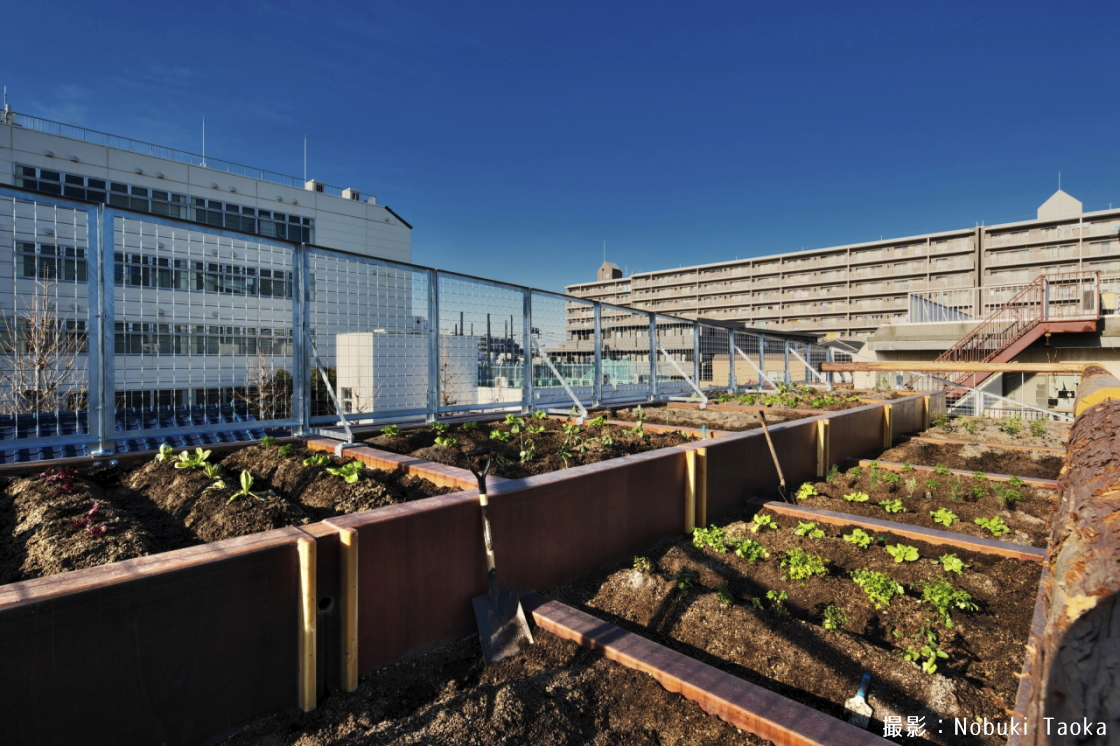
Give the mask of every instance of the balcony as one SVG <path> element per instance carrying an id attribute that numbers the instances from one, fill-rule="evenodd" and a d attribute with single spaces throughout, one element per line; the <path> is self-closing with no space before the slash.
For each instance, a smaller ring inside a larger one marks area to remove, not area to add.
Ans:
<path id="1" fill-rule="evenodd" d="M 986 255 L 986 261 L 989 266 L 1006 266 L 1044 262 L 1052 262 L 1066 260 L 1076 260 L 1078 256 L 1078 246 L 1074 244 L 1064 246 L 1024 249 L 1013 251 L 994 252 Z"/>

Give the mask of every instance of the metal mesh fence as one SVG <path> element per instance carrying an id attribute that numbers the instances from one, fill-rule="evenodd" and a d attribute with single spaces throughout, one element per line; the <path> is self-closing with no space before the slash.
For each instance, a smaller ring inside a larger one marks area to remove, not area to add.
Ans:
<path id="1" fill-rule="evenodd" d="M 650 354 L 649 315 L 624 308 L 602 304 L 601 309 L 601 324 L 602 396 L 604 400 L 621 399 L 648 396 L 652 393 L 650 374 Z"/>
<path id="2" fill-rule="evenodd" d="M 776 384 L 788 382 L 788 374 L 787 361 L 784 341 L 763 336 L 762 341 L 764 352 L 764 364 L 762 368 L 768 378 Z"/>
<path id="3" fill-rule="evenodd" d="M 734 371 L 738 387 L 759 387 L 761 380 L 759 371 L 762 364 L 761 351 L 761 336 L 735 330 L 734 334 L 735 354 Z"/>
<path id="4" fill-rule="evenodd" d="M 693 392 L 688 379 L 695 381 L 694 362 L 695 358 L 695 323 L 688 321 L 659 315 L 655 317 L 657 354 L 656 361 L 657 391 L 659 395 L 679 395 Z"/>
<path id="5" fill-rule="evenodd" d="M 702 389 L 723 389 L 731 386 L 730 377 L 732 362 L 729 332 L 726 328 L 699 323 L 698 327 L 700 338 L 700 372 L 698 384 Z"/>
<path id="6" fill-rule="evenodd" d="M 532 390 L 534 404 L 569 407 L 573 402 L 563 383 L 581 402 L 589 402 L 594 398 L 595 364 L 594 304 L 570 299 L 549 293 L 533 292 L 531 298 Z M 517 372 L 517 381 L 522 380 L 523 370 Z"/>

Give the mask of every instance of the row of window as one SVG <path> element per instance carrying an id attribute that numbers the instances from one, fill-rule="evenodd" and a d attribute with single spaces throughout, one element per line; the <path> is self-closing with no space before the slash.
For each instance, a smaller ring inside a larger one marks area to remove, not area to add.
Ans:
<path id="1" fill-rule="evenodd" d="M 255 403 L 256 392 L 245 387 L 216 387 L 200 389 L 166 389 L 145 391 L 137 390 L 117 391 L 115 397 L 116 409 L 146 409 L 247 403 L 251 407 Z M 290 401 L 290 394 L 285 401 L 277 402 L 277 406 L 286 409 Z"/>
<path id="2" fill-rule="evenodd" d="M 103 203 L 116 207 L 197 222 L 212 226 L 295 242 L 314 243 L 314 221 L 310 218 L 197 197 L 190 197 L 165 191 L 113 182 L 95 178 L 21 165 L 15 165 L 15 185 L 35 191 Z"/>
<path id="3" fill-rule="evenodd" d="M 252 355 L 259 354 L 284 356 L 293 354 L 292 331 L 283 329 L 263 329 L 234 327 L 153 323 L 145 322 L 115 322 L 115 353 L 120 354 L 170 355 Z"/>
<path id="4" fill-rule="evenodd" d="M 114 283 L 119 286 L 215 293 L 256 297 L 289 299 L 293 297 L 294 276 L 291 271 L 251 267 L 213 262 L 193 261 L 130 253 L 115 253 Z"/>

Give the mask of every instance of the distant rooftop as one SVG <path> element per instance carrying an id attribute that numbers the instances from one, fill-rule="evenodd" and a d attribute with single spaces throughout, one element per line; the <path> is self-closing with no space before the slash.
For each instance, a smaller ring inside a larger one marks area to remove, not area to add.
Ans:
<path id="1" fill-rule="evenodd" d="M 234 163 L 220 159 L 170 148 L 23 114 L 11 112 L 12 124 L 36 131 L 169 160 L 305 190 L 306 183 L 304 179 Z M 322 192 L 343 198 L 343 188 L 322 184 Z M 365 195 L 373 192 L 360 192 Z"/>

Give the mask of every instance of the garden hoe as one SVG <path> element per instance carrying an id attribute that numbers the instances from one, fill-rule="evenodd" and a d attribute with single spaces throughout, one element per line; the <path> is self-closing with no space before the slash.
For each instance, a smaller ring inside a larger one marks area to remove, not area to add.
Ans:
<path id="1" fill-rule="evenodd" d="M 488 513 L 488 502 L 486 488 L 486 479 L 491 463 L 491 451 L 487 446 L 468 451 L 465 455 L 470 469 L 478 481 L 479 502 L 481 507 L 484 540 L 487 561 L 489 591 L 472 599 L 485 661 L 492 663 L 520 652 L 523 645 L 533 644 L 533 638 L 520 603 L 516 588 L 510 587 L 499 590 Z M 475 458 L 485 456 L 485 464 L 480 468 L 476 468 Z"/>
<path id="2" fill-rule="evenodd" d="M 785 479 L 772 441 L 769 432 L 763 411 L 757 411 L 765 437 L 780 481 L 779 492 L 782 498 L 786 502 L 790 502 Z"/>
<path id="3" fill-rule="evenodd" d="M 851 723 L 862 728 L 867 728 L 873 710 L 866 700 L 866 695 L 871 679 L 870 671 L 863 674 L 861 683 L 856 695 L 845 702 L 845 710 Z"/>

